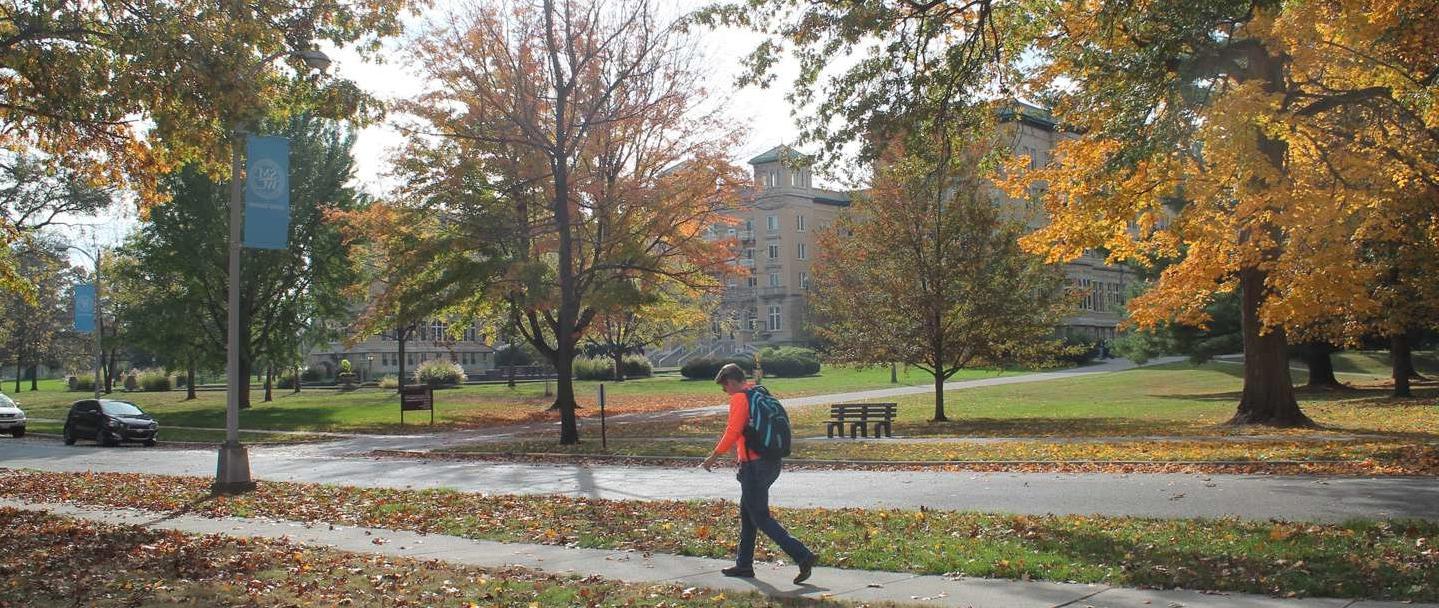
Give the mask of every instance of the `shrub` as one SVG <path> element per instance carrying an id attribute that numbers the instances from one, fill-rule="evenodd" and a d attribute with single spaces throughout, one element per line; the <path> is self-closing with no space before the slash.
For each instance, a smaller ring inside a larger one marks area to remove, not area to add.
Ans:
<path id="1" fill-rule="evenodd" d="M 1077 365 L 1084 365 L 1094 360 L 1098 354 L 1098 344 L 1097 340 L 1082 334 L 1066 332 L 1062 337 L 1063 347 L 1059 359 Z"/>
<path id="2" fill-rule="evenodd" d="M 703 358 L 688 359 L 681 369 L 681 374 L 686 378 L 700 380 L 713 380 L 720 368 L 729 363 L 735 363 L 752 376 L 755 366 L 753 358 L 749 357 L 732 357 L 719 359 Z"/>
<path id="3" fill-rule="evenodd" d="M 296 380 L 294 372 L 290 370 L 280 372 L 276 380 L 276 387 L 283 389 L 294 389 Z"/>
<path id="4" fill-rule="evenodd" d="M 322 380 L 322 371 L 318 368 L 306 367 L 301 373 L 301 379 L 305 382 L 316 382 Z"/>
<path id="5" fill-rule="evenodd" d="M 138 377 L 140 372 L 133 369 L 123 375 L 122 381 L 124 390 L 129 391 L 134 391 L 139 390 L 140 386 Z"/>
<path id="6" fill-rule="evenodd" d="M 71 385 L 71 390 L 83 392 L 92 392 L 95 388 L 95 382 L 93 376 L 79 376 L 74 378 L 74 382 Z"/>
<path id="7" fill-rule="evenodd" d="M 423 362 L 415 371 L 415 377 L 417 382 L 434 387 L 455 385 L 465 381 L 466 375 L 463 369 L 459 364 L 447 359 L 433 359 Z"/>
<path id="8" fill-rule="evenodd" d="M 652 366 L 648 358 L 641 355 L 630 355 L 623 358 L 623 364 L 626 378 L 641 378 L 653 376 L 653 371 Z"/>
<path id="9" fill-rule="evenodd" d="M 612 360 L 604 358 L 576 357 L 573 362 L 572 371 L 575 378 L 581 380 L 609 380 L 613 378 L 613 365 Z"/>
<path id="10" fill-rule="evenodd" d="M 344 374 L 348 374 L 352 373 L 352 366 L 351 362 L 347 359 L 342 359 L 339 364 L 339 373 Z"/>
<path id="11" fill-rule="evenodd" d="M 528 343 L 516 343 L 499 349 L 495 354 L 495 367 L 520 366 L 536 365 L 542 358 L 536 349 Z"/>
<path id="12" fill-rule="evenodd" d="M 174 385 L 170 375 L 161 369 L 148 369 L 137 372 L 139 387 L 146 391 L 170 391 Z M 129 377 L 127 377 L 127 386 L 128 388 Z"/>
<path id="13" fill-rule="evenodd" d="M 766 377 L 795 377 L 813 375 L 819 373 L 821 365 L 817 354 L 811 349 L 795 347 L 785 347 L 781 348 L 768 348 L 759 353 L 761 366 Z"/>
<path id="14" fill-rule="evenodd" d="M 388 389 L 395 389 L 399 387 L 399 383 L 398 376 L 394 374 L 387 374 L 380 379 L 378 384 L 379 388 Z"/>

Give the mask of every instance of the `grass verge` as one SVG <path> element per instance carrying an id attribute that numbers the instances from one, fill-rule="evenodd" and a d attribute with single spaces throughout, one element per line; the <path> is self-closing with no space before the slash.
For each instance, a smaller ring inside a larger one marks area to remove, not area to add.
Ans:
<path id="1" fill-rule="evenodd" d="M 1433 547 L 1439 522 L 1354 520 L 1343 524 L 1238 521 L 1233 519 L 1159 519 L 1116 517 L 994 515 L 973 512 L 779 508 L 776 516 L 820 555 L 822 565 L 862 569 L 987 577 L 1104 583 L 1113 585 L 1314 596 L 1430 601 L 1439 600 L 1439 551 Z M 0 495 L 25 500 L 186 512 L 209 517 L 247 516 L 382 527 L 487 539 L 718 557 L 732 556 L 735 544 L 735 507 L 721 501 L 613 501 L 551 496 L 515 496 L 260 482 L 256 491 L 239 497 L 214 497 L 208 493 L 209 479 L 131 474 L 77 474 L 6 470 L 0 473 Z M 762 545 L 758 558 L 774 559 L 773 549 Z"/>
<path id="2" fill-rule="evenodd" d="M 1021 441 L 906 443 L 885 440 L 857 441 L 839 439 L 796 443 L 788 463 L 804 466 L 804 461 L 843 461 L 869 463 L 916 463 L 985 465 L 986 470 L 1072 470 L 1075 464 L 1086 464 L 1085 470 L 1104 471 L 1107 464 L 1131 472 L 1136 464 L 1185 464 L 1203 472 L 1206 464 L 1221 465 L 1226 472 L 1263 472 L 1273 469 L 1310 474 L 1439 476 L 1439 444 L 1418 445 L 1399 441 L 1203 441 L 1199 440 L 1155 441 L 1072 442 Z M 575 445 L 560 445 L 551 440 L 483 443 L 434 452 L 443 455 L 511 455 L 520 458 L 530 455 L 661 457 L 702 457 L 709 454 L 714 443 L 706 441 L 615 440 L 604 449 L 595 440 Z M 674 466 L 693 466 L 686 461 L 673 461 Z M 1004 463 L 1013 463 L 1012 469 L 1003 469 Z"/>
<path id="3" fill-rule="evenodd" d="M 207 430 L 166 428 L 162 426 L 157 441 L 161 446 L 172 443 L 195 443 L 214 444 L 223 443 L 226 433 L 223 429 Z M 241 431 L 240 436 L 242 442 L 249 444 L 288 444 L 332 440 L 333 438 L 319 435 L 256 433 Z M 32 433 L 45 433 L 59 436 L 63 430 L 63 424 L 58 422 L 32 422 L 27 423 L 27 430 Z M 78 444 L 83 445 L 95 442 L 88 440 L 81 440 Z"/>
<path id="4" fill-rule="evenodd" d="M 805 600 L 772 600 L 751 594 L 723 594 L 669 585 L 624 584 L 592 577 L 581 579 L 544 574 L 520 568 L 486 569 L 449 565 L 441 562 L 359 554 L 303 546 L 281 540 L 251 539 L 153 530 L 138 526 L 105 524 L 24 510 L 0 508 L 0 518 L 7 526 L 6 550 L 0 556 L 0 571 L 4 577 L 0 607 L 125 607 L 171 605 L 231 606 L 413 606 L 471 608 L 482 606 L 605 606 L 738 608 L 750 606 L 840 606 L 848 604 Z"/>

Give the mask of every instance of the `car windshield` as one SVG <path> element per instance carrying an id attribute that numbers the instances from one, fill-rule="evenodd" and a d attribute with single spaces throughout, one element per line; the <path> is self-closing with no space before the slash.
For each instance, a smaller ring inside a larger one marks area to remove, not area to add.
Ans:
<path id="1" fill-rule="evenodd" d="M 120 401 L 105 401 L 101 403 L 103 411 L 107 414 L 119 416 L 131 416 L 142 415 L 145 413 L 132 403 Z"/>
<path id="2" fill-rule="evenodd" d="M 7 396 L 3 394 L 0 394 L 0 407 L 15 407 L 15 403 Z"/>

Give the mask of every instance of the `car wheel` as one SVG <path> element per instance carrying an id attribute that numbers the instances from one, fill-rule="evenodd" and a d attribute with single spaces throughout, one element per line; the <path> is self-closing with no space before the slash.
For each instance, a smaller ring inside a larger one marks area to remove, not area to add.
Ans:
<path id="1" fill-rule="evenodd" d="M 25 428 L 18 428 L 11 431 L 14 438 L 22 438 L 25 434 Z"/>
<path id="2" fill-rule="evenodd" d="M 155 439 L 147 439 L 142 443 L 146 447 L 154 447 L 157 443 Z"/>
<path id="3" fill-rule="evenodd" d="M 65 445 L 74 445 L 76 442 L 76 438 L 73 429 L 67 424 L 63 429 L 63 438 Z"/>

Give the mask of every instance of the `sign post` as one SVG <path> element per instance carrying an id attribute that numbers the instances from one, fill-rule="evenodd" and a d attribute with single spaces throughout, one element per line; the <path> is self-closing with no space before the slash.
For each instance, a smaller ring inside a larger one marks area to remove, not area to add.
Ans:
<path id="1" fill-rule="evenodd" d="M 401 424 L 404 425 L 404 412 L 429 410 L 431 427 L 434 423 L 433 389 L 427 385 L 404 386 L 400 388 L 401 406 Z"/>
<path id="2" fill-rule="evenodd" d="M 607 450 L 606 420 L 605 409 L 605 388 L 602 382 L 599 386 L 599 407 L 601 423 L 602 446 L 602 450 Z"/>

